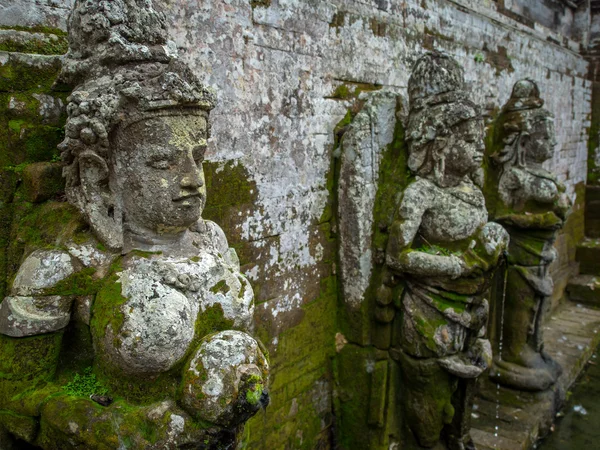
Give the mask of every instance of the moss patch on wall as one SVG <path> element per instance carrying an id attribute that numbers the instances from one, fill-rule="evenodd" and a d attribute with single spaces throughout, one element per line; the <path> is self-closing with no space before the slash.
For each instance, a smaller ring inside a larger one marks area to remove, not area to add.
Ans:
<path id="1" fill-rule="evenodd" d="M 61 68 L 60 59 L 45 56 L 9 54 L 8 60 L 0 66 L 0 162 L 0 298 L 4 297 L 8 282 L 20 264 L 23 253 L 28 249 L 42 244 L 48 245 L 64 232 L 66 208 L 53 211 L 44 207 L 35 213 L 36 207 L 24 199 L 33 197 L 37 194 L 30 188 L 43 185 L 43 173 L 27 170 L 32 163 L 57 161 L 58 155 L 57 144 L 63 139 L 63 126 L 66 119 L 66 112 L 62 110 L 50 120 L 41 113 L 40 96 L 57 99 L 65 103 L 68 92 L 53 90 L 52 86 Z M 63 191 L 63 184 L 59 181 L 57 185 L 49 187 L 44 194 L 45 198 L 60 197 Z M 64 33 L 53 30 L 42 30 L 60 36 L 64 40 Z M 52 183 L 56 184 L 56 177 L 52 177 Z"/>
<path id="2" fill-rule="evenodd" d="M 264 413 L 260 412 L 245 425 L 243 448 L 248 449 L 281 448 L 303 449 L 326 448 L 318 446 L 330 442 L 329 427 L 332 423 L 331 408 L 331 360 L 335 353 L 334 342 L 336 327 L 336 314 L 338 290 L 336 277 L 332 276 L 321 280 L 321 291 L 317 298 L 302 308 L 304 316 L 300 324 L 279 334 L 276 350 L 271 353 L 271 370 L 269 392 L 272 401 Z M 258 329 L 258 337 L 269 338 L 267 329 Z"/>
<path id="3" fill-rule="evenodd" d="M 223 230 L 231 246 L 236 250 L 240 259 L 240 264 L 243 265 L 253 260 L 252 255 L 252 249 L 248 243 L 243 243 L 241 236 L 241 226 L 247 218 L 246 211 L 256 211 L 257 206 L 258 192 L 255 181 L 251 179 L 250 175 L 241 162 L 235 161 L 225 162 L 204 162 L 203 166 L 207 192 L 207 201 L 202 215 L 204 219 L 216 222 Z"/>

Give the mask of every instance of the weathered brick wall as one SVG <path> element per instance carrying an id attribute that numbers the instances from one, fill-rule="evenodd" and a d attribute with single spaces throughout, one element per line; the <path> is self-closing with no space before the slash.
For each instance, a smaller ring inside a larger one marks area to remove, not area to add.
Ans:
<path id="1" fill-rule="evenodd" d="M 218 90 L 220 102 L 212 115 L 212 136 L 206 167 L 209 198 L 205 216 L 217 220 L 240 255 L 245 271 L 255 288 L 257 333 L 270 350 L 273 373 L 271 387 L 272 403 L 265 415 L 259 414 L 246 428 L 247 448 L 327 448 L 334 420 L 332 375 L 338 305 L 336 277 L 336 230 L 331 225 L 332 212 L 334 128 L 357 103 L 355 90 L 380 88 L 405 96 L 411 65 L 425 50 L 434 48 L 450 52 L 464 67 L 475 99 L 491 113 L 507 101 L 514 82 L 528 76 L 538 81 L 548 108 L 555 113 L 559 145 L 549 166 L 567 186 L 577 204 L 566 230 L 557 243 L 561 256 L 555 267 L 558 299 L 561 285 L 574 256 L 574 243 L 583 232 L 582 187 L 586 178 L 587 139 L 591 98 L 591 83 L 586 80 L 588 65 L 579 53 L 580 44 L 512 13 L 509 18 L 505 1 L 473 0 L 166 0 L 166 11 L 172 26 L 172 34 L 184 58 L 205 82 Z M 41 3 L 38 9 L 59 14 L 49 25 L 63 27 L 68 0 L 58 1 L 55 8 L 49 0 Z M 14 4 L 33 5 L 33 0 L 0 0 L 0 12 Z"/>

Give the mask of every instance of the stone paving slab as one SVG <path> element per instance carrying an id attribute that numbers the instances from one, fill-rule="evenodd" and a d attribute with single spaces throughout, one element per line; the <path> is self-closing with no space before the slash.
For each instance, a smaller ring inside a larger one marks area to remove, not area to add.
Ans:
<path id="1" fill-rule="evenodd" d="M 537 440 L 549 432 L 556 413 L 564 402 L 566 393 L 574 382 L 600 342 L 600 310 L 571 302 L 567 302 L 559 308 L 547 322 L 544 328 L 545 338 L 545 349 L 563 368 L 563 373 L 552 390 L 539 393 L 521 392 L 494 384 L 486 380 L 480 383 L 480 394 L 475 400 L 473 413 L 471 434 L 478 450 L 530 450 Z"/>

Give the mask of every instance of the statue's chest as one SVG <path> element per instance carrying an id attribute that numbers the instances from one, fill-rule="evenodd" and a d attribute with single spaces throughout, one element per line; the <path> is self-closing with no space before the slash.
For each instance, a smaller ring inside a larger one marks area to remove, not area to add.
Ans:
<path id="1" fill-rule="evenodd" d="M 424 214 L 420 230 L 426 239 L 435 242 L 447 242 L 465 239 L 472 236 L 481 226 L 487 222 L 487 213 L 482 198 L 475 196 L 465 199 L 460 198 L 453 195 L 443 194 L 436 198 L 434 205 Z"/>
<path id="2" fill-rule="evenodd" d="M 152 373 L 166 371 L 179 362 L 189 351 L 199 325 L 207 315 L 228 319 L 242 328 L 251 315 L 252 293 L 244 278 L 218 255 L 210 253 L 203 253 L 197 257 L 189 259 L 157 258 L 133 258 L 126 262 L 122 271 L 117 274 L 120 287 L 121 304 L 117 308 L 112 307 L 114 314 L 122 318 L 117 322 L 109 322 L 100 344 L 111 361 L 127 373 Z"/>

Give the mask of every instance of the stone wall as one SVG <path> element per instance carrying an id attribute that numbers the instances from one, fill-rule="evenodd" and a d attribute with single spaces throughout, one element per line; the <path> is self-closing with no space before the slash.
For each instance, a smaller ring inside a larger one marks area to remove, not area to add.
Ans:
<path id="1" fill-rule="evenodd" d="M 586 180 L 588 127 L 591 108 L 591 83 L 586 80 L 588 64 L 579 53 L 581 44 L 546 28 L 503 3 L 488 0 L 244 0 L 165 0 L 165 9 L 171 23 L 171 33 L 184 58 L 205 82 L 219 91 L 219 105 L 212 114 L 212 136 L 205 166 L 209 196 L 205 216 L 220 223 L 238 254 L 256 293 L 256 332 L 269 348 L 272 363 L 271 404 L 264 415 L 259 413 L 245 428 L 247 448 L 329 448 L 335 419 L 333 374 L 339 304 L 337 273 L 337 231 L 333 220 L 336 156 L 333 151 L 337 132 L 343 127 L 349 113 L 361 108 L 364 91 L 383 90 L 404 97 L 412 63 L 428 48 L 448 51 L 463 65 L 475 99 L 492 115 L 506 101 L 515 81 L 528 76 L 538 82 L 548 109 L 554 112 L 559 142 L 555 156 L 548 165 L 566 185 L 575 202 L 574 212 L 557 245 L 561 253 L 554 270 L 557 281 L 556 299 L 562 295 L 562 285 L 574 259 L 574 244 L 583 233 L 582 187 Z M 0 0 L 0 25 L 42 25 L 63 28 L 70 1 Z M 368 368 L 356 367 L 358 373 Z"/>
<path id="2" fill-rule="evenodd" d="M 66 20 L 73 4 L 73 0 L 0 0 L 0 27 L 51 27 L 66 30 Z"/>

